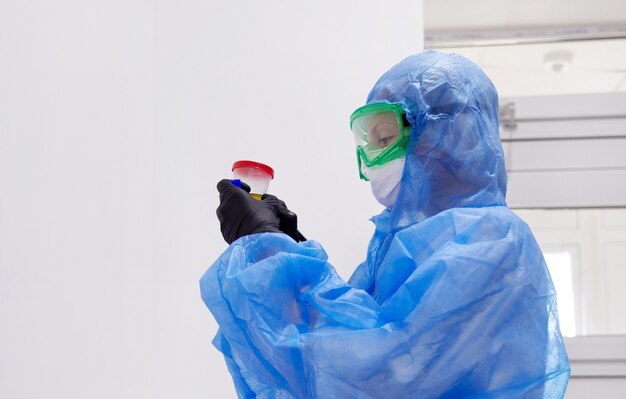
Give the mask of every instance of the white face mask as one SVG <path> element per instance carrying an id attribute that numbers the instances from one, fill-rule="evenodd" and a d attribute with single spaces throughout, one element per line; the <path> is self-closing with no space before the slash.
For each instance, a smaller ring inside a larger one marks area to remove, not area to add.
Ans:
<path id="1" fill-rule="evenodd" d="M 366 167 L 363 163 L 361 166 L 361 172 L 370 180 L 372 192 L 378 202 L 386 207 L 391 207 L 395 202 L 400 188 L 400 184 L 406 158 L 402 157 L 389 162 L 380 166 Z"/>

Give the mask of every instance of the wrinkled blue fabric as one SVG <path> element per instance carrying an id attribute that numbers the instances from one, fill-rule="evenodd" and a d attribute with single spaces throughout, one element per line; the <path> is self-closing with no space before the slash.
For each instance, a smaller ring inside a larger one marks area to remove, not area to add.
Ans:
<path id="1" fill-rule="evenodd" d="M 367 103 L 384 101 L 403 104 L 412 127 L 405 167 L 396 204 L 372 219 L 377 226 L 365 260 L 346 283 L 329 263 L 322 247 L 315 241 L 296 243 L 285 234 L 265 233 L 243 237 L 234 242 L 207 271 L 200 281 L 202 298 L 221 327 L 213 343 L 223 354 L 240 398 L 563 398 L 569 375 L 569 365 L 558 324 L 555 292 L 542 255 L 527 225 L 505 207 L 506 174 L 498 130 L 497 91 L 483 72 L 466 58 L 430 51 L 406 58 L 382 76 L 368 96 Z"/>

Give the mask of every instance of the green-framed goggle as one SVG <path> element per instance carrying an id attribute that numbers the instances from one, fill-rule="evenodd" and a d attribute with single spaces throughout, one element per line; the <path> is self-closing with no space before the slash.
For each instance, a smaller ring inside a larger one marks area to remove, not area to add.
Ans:
<path id="1" fill-rule="evenodd" d="M 382 165 L 405 155 L 410 133 L 410 125 L 407 120 L 405 111 L 401 104 L 383 103 L 373 103 L 361 107 L 352 113 L 350 120 L 350 127 L 353 133 L 357 147 L 357 159 L 360 177 L 364 180 L 368 180 L 361 171 L 361 164 L 369 167 Z"/>

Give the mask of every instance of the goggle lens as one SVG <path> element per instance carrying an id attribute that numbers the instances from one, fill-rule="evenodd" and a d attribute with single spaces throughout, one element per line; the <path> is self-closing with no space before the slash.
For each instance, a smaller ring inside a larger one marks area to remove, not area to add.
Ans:
<path id="1" fill-rule="evenodd" d="M 380 112 L 359 117 L 353 121 L 352 127 L 355 137 L 357 145 L 374 149 L 383 149 L 392 145 L 401 137 L 401 133 L 397 115 L 393 112 Z"/>
<path id="2" fill-rule="evenodd" d="M 408 141 L 410 127 L 406 121 L 405 112 L 400 104 L 382 103 L 372 103 L 357 109 L 351 116 L 351 127 L 357 147 L 357 154 L 359 165 L 363 163 L 367 166 L 381 165 L 404 155 Z"/>

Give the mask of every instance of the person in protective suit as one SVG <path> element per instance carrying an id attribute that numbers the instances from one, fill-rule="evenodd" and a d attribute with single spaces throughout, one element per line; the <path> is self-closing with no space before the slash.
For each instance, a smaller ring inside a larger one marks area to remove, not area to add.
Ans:
<path id="1" fill-rule="evenodd" d="M 240 398 L 563 398 L 569 376 L 569 365 L 558 323 L 555 292 L 541 252 L 528 226 L 506 207 L 506 171 L 498 129 L 498 93 L 489 79 L 475 64 L 460 56 L 431 51 L 408 57 L 385 73 L 370 92 L 366 104 L 351 115 L 351 127 L 356 139 L 360 177 L 370 180 L 375 197 L 387 208 L 373 219 L 376 226 L 365 261 L 345 283 L 329 263 L 320 243 L 298 240 L 295 218 L 282 201 L 270 195 L 258 202 L 225 179 L 218 184 L 221 202 L 217 212 L 225 239 L 231 244 L 200 280 L 202 298 L 221 327 L 213 342 L 223 354 Z"/>

